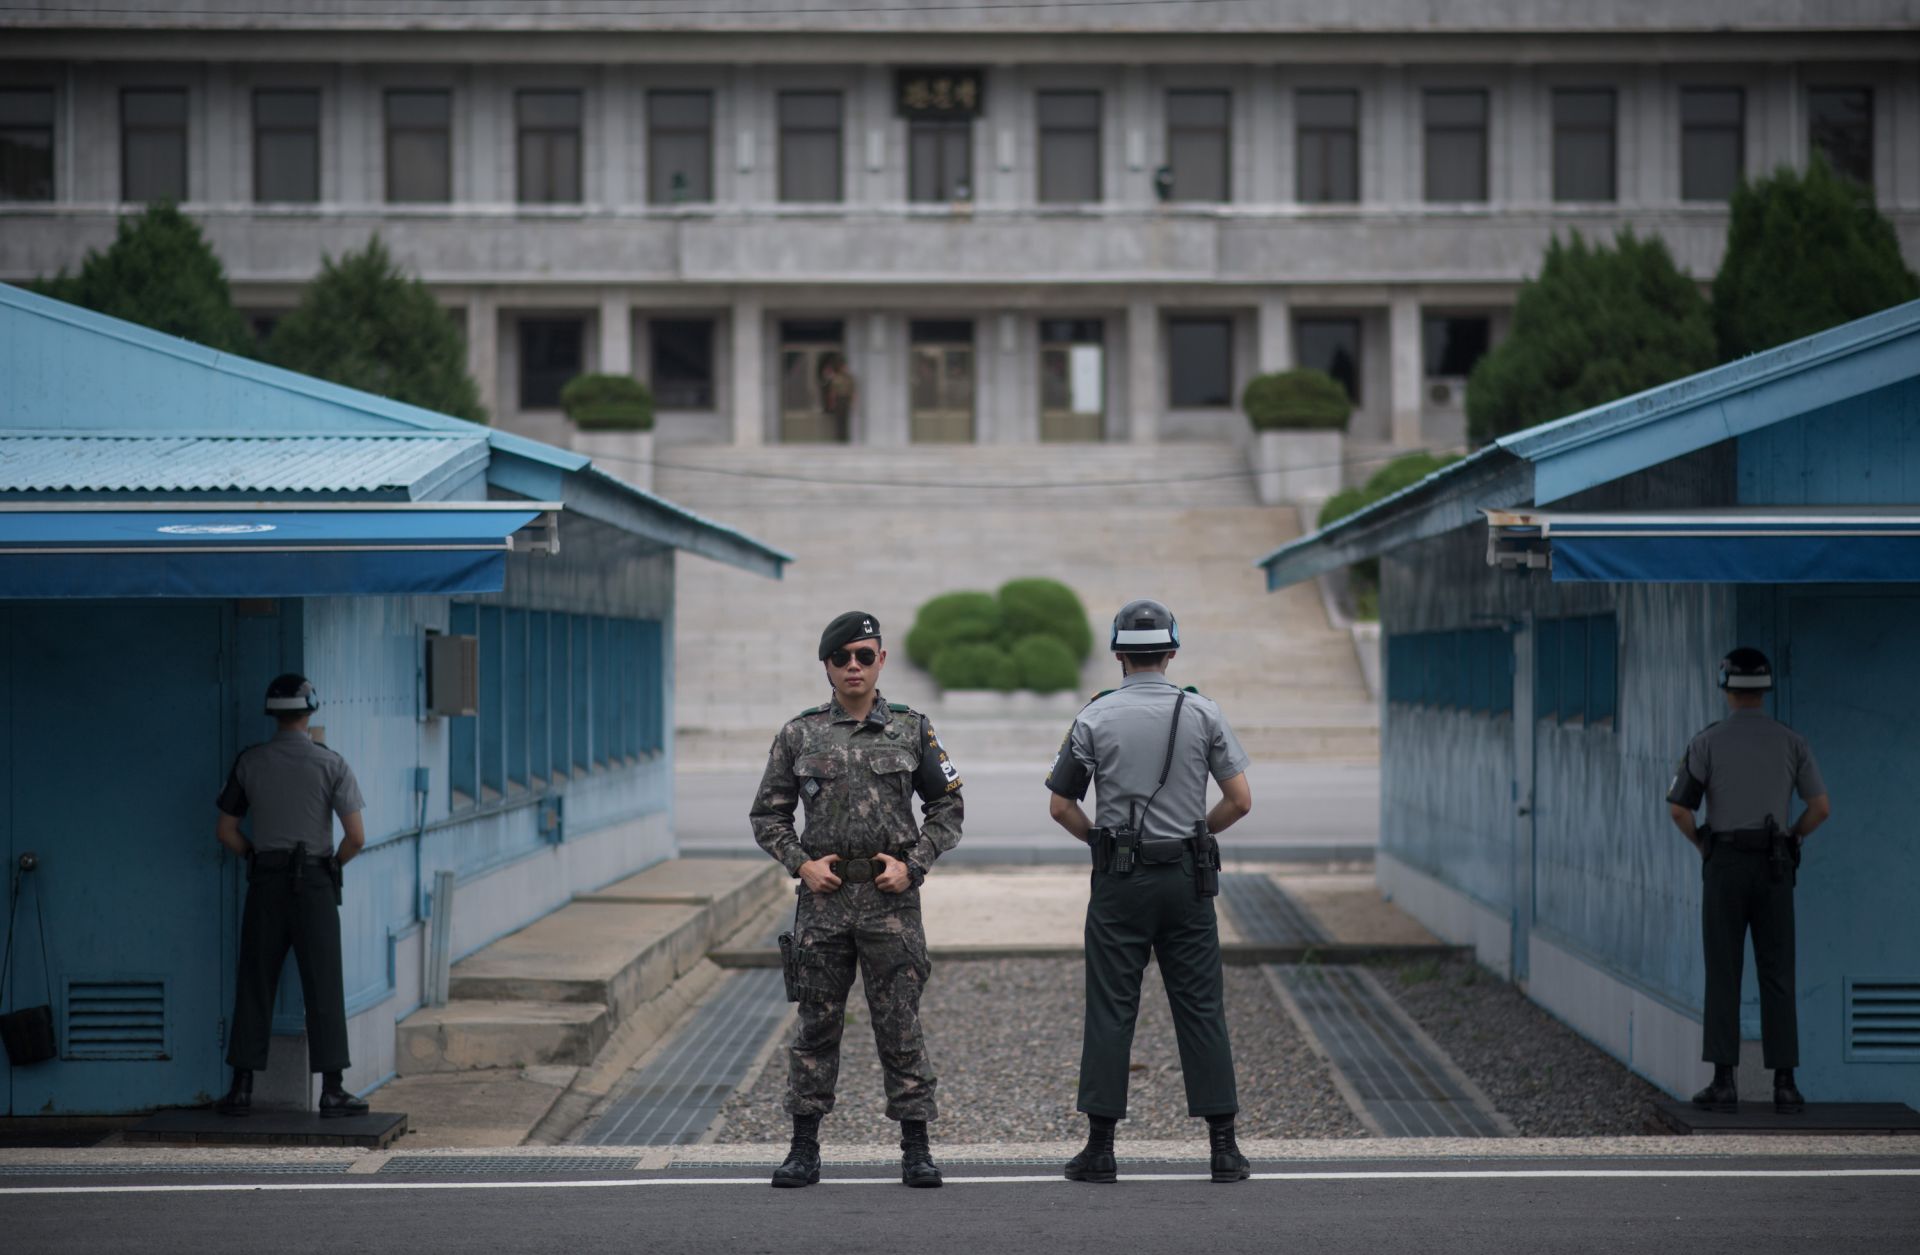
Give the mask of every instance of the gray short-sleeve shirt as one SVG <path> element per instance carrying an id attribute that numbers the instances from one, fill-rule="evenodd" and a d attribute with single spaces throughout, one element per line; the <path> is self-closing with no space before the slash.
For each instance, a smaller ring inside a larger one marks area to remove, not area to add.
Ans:
<path id="1" fill-rule="evenodd" d="M 1728 832 L 1761 828 L 1770 814 L 1783 830 L 1792 826 L 1791 803 L 1794 792 L 1804 800 L 1824 795 L 1827 791 L 1807 739 L 1758 709 L 1734 711 L 1728 718 L 1707 727 L 1693 738 L 1676 770 L 1668 801 L 1693 809 L 1706 802 L 1708 823 L 1717 831 Z"/>
<path id="2" fill-rule="evenodd" d="M 256 852 L 280 851 L 303 847 L 312 855 L 333 853 L 333 815 L 344 817 L 363 810 L 365 804 L 352 770 L 339 754 L 317 743 L 303 730 L 280 730 L 270 741 L 247 748 L 236 759 L 216 804 L 221 812 L 237 818 L 252 815 L 251 843 Z"/>
<path id="3" fill-rule="evenodd" d="M 1054 793 L 1081 800 L 1091 784 L 1096 793 L 1096 826 L 1111 827 L 1128 823 L 1130 806 L 1138 817 L 1154 793 L 1166 758 L 1172 718 L 1181 690 L 1159 672 L 1138 672 L 1124 678 L 1120 687 L 1096 699 L 1080 712 L 1062 745 L 1046 782 Z M 1190 835 L 1193 822 L 1205 817 L 1207 780 L 1225 781 L 1244 772 L 1250 760 L 1216 703 L 1199 693 L 1187 692 L 1166 782 L 1154 799 L 1142 832 L 1149 838 L 1180 838 Z"/>

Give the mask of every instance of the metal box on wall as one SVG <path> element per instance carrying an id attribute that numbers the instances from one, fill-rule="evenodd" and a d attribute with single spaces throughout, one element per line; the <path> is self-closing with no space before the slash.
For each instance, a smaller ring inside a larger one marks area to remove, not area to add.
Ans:
<path id="1" fill-rule="evenodd" d="M 471 716 L 476 714 L 479 690 L 478 661 L 478 638 L 474 635 L 429 634 L 426 639 L 427 712 L 431 716 Z"/>

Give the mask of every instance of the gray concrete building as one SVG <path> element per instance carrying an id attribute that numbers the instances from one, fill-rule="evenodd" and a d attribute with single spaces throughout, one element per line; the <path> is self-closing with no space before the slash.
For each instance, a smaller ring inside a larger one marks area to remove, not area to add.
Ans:
<path id="1" fill-rule="evenodd" d="M 1719 264 L 1728 195 L 1739 178 L 1822 154 L 1868 186 L 1912 257 L 1920 257 L 1920 4 L 1909 0 L 1597 0 L 1516 5 L 1485 0 L 1383 0 L 1353 7 L 1283 0 L 1034 4 L 880 2 L 840 11 L 768 2 L 235 0 L 0 3 L 0 279 L 16 281 L 74 266 L 134 202 L 169 196 L 202 222 L 248 311 L 267 324 L 322 262 L 377 233 L 463 319 L 473 371 L 496 423 L 564 442 L 558 387 L 579 370 L 634 372 L 656 389 L 662 443 L 1244 440 L 1237 396 L 1252 374 L 1300 363 L 1330 369 L 1355 394 L 1354 441 L 1407 447 L 1460 442 L 1465 371 L 1501 333 L 1516 290 L 1555 233 L 1653 232 L 1704 282 Z"/>

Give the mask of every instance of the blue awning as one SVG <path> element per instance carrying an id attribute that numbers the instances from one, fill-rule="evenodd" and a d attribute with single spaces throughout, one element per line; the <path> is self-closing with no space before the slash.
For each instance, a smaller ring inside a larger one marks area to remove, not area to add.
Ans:
<path id="1" fill-rule="evenodd" d="M 1554 582 L 1661 583 L 1920 583 L 1920 509 L 1909 507 L 1853 508 L 1591 513 L 1488 510 L 1490 565 L 1549 567 Z"/>
<path id="2" fill-rule="evenodd" d="M 259 597 L 488 593 L 505 587 L 505 554 L 516 547 L 514 534 L 538 521 L 546 523 L 544 537 L 526 537 L 520 548 L 554 549 L 557 505 L 533 502 L 388 503 L 332 502 L 298 506 L 66 503 L 0 505 L 0 598 Z"/>

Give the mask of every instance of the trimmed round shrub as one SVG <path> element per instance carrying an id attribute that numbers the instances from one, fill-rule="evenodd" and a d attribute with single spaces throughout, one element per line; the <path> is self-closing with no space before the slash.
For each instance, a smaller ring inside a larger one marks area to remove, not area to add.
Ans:
<path id="1" fill-rule="evenodd" d="M 1058 581 L 1041 578 L 1025 578 L 1008 581 L 998 591 L 998 604 L 1003 614 L 1007 636 L 1014 640 L 1040 635 L 1055 638 L 1067 649 L 1075 662 L 1084 661 L 1092 651 L 1093 635 L 1084 606 L 1071 588 Z"/>
<path id="2" fill-rule="evenodd" d="M 961 591 L 938 595 L 921 606 L 905 641 L 909 659 L 922 668 L 931 670 L 935 659 L 946 646 L 965 643 L 998 643 L 1005 634 L 1005 624 L 1000 605 L 991 594 L 975 591 Z"/>
<path id="3" fill-rule="evenodd" d="M 1048 693 L 1073 690 L 1078 685 L 1080 668 L 1078 661 L 1063 642 L 1050 635 L 1030 635 L 1018 641 L 1011 653 L 1012 661 L 1017 669 L 1020 687 L 1039 693 Z"/>
<path id="4" fill-rule="evenodd" d="M 1443 457 L 1420 451 L 1401 456 L 1383 466 L 1370 477 L 1365 487 L 1370 501 L 1382 499 L 1413 485 L 1439 469 L 1459 460 L 1457 454 Z"/>
<path id="5" fill-rule="evenodd" d="M 1343 385 L 1324 372 L 1314 369 L 1301 368 L 1255 376 L 1243 390 L 1242 407 L 1254 430 L 1345 430 L 1353 404 Z"/>
<path id="6" fill-rule="evenodd" d="M 1329 498 L 1323 505 L 1317 517 L 1316 526 L 1322 529 L 1368 505 L 1372 499 L 1363 488 L 1346 488 Z"/>
<path id="7" fill-rule="evenodd" d="M 569 417 L 581 430 L 651 430 L 654 420 L 653 396 L 647 386 L 639 380 L 625 374 L 583 374 L 569 381 L 561 390 L 561 404 Z"/>
<path id="8" fill-rule="evenodd" d="M 994 690 L 1009 692 L 1020 688 L 1020 672 L 1012 657 L 1000 646 L 983 642 L 967 642 L 945 646 L 934 657 L 931 672 L 943 690 Z"/>

